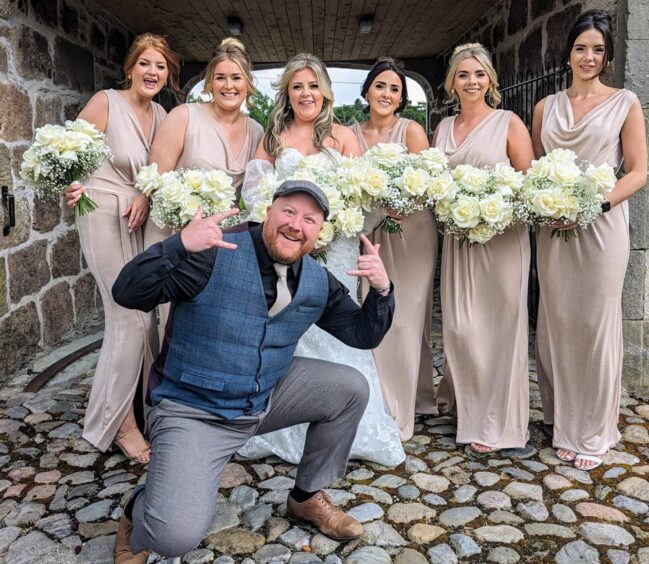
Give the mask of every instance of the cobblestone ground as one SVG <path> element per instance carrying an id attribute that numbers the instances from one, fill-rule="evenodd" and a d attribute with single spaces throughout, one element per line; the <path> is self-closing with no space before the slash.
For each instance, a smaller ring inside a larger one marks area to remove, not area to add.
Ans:
<path id="1" fill-rule="evenodd" d="M 274 457 L 251 462 L 237 457 L 226 467 L 214 520 L 201 547 L 183 557 L 182 563 L 295 563 L 400 564 L 472 562 L 649 563 L 649 407 L 625 395 L 622 399 L 620 425 L 624 438 L 606 457 L 605 465 L 588 474 L 558 460 L 542 430 L 536 372 L 530 370 L 532 419 L 530 426 L 534 454 L 525 460 L 512 459 L 506 450 L 482 457 L 455 443 L 454 421 L 448 417 L 420 417 L 413 440 L 403 444 L 409 456 L 404 464 L 394 469 L 352 460 L 347 476 L 327 490 L 334 502 L 365 524 L 365 535 L 357 541 L 340 545 L 308 527 L 285 518 L 285 500 L 293 483 L 294 467 Z M 145 480 L 145 468 L 127 461 L 121 454 L 100 453 L 80 438 L 85 406 L 97 354 L 93 353 L 67 369 L 36 394 L 22 393 L 23 386 L 39 371 L 85 342 L 81 339 L 37 361 L 0 389 L 0 560 L 10 564 L 112 563 L 111 552 L 122 500 L 135 485 Z M 149 562 L 182 562 L 151 555 Z M 442 355 L 437 349 L 435 363 L 441 367 Z"/>

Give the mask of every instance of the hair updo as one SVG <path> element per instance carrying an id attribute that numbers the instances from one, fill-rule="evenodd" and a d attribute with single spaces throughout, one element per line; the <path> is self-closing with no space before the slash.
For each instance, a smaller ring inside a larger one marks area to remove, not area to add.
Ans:
<path id="1" fill-rule="evenodd" d="M 491 83 L 488 98 L 488 103 L 495 108 L 500 104 L 502 98 L 498 90 L 499 83 L 496 71 L 493 65 L 490 53 L 479 43 L 468 43 L 466 44 L 458 45 L 454 50 L 449 62 L 449 67 L 444 84 L 445 91 L 450 102 L 459 102 L 459 97 L 453 88 L 453 84 L 457 70 L 457 68 L 462 61 L 468 58 L 473 58 L 477 60 L 484 69 Z"/>
<path id="2" fill-rule="evenodd" d="M 224 60 L 231 60 L 239 67 L 243 76 L 247 89 L 246 103 L 250 106 L 250 98 L 255 94 L 256 90 L 252 73 L 252 62 L 242 42 L 232 37 L 229 37 L 222 40 L 214 52 L 212 57 L 205 71 L 203 93 L 208 94 L 213 94 L 213 83 L 216 66 Z"/>

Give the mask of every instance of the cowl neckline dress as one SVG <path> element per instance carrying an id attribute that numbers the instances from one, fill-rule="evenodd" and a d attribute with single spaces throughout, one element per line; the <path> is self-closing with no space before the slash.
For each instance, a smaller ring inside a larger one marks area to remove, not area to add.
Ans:
<path id="1" fill-rule="evenodd" d="M 537 328 L 537 365 L 545 422 L 554 425 L 553 446 L 588 455 L 601 455 L 619 441 L 618 420 L 623 358 L 622 293 L 630 249 L 628 203 L 625 201 L 598 217 L 592 226 L 568 242 L 550 236 L 550 228 L 540 227 L 537 237 L 537 262 L 540 290 L 540 298 Z M 622 163 L 621 128 L 637 95 L 622 88 L 586 114 L 575 124 L 568 94 L 564 90 L 546 98 L 540 139 L 546 153 L 558 148 L 570 149 L 578 155 L 578 159 L 597 165 L 608 163 L 617 170 Z"/>

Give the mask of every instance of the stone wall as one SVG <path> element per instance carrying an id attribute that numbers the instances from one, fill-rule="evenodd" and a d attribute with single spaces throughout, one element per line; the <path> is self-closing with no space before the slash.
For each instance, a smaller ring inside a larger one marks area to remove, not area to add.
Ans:
<path id="1" fill-rule="evenodd" d="M 625 350 L 624 384 L 628 389 L 645 398 L 649 397 L 649 187 L 645 187 L 630 199 L 630 219 L 631 255 L 625 283 L 624 308 L 624 328 Z M 646 56 L 649 52 L 649 0 L 618 0 L 618 29 L 622 30 L 617 47 L 616 84 L 627 88 L 638 94 L 642 105 L 648 134 L 647 141 L 649 145 L 649 60 Z"/>
<path id="2" fill-rule="evenodd" d="M 18 173 L 22 154 L 31 141 L 34 129 L 46 123 L 60 123 L 66 119 L 74 119 L 82 106 L 96 89 L 114 86 L 121 77 L 121 66 L 131 38 L 121 24 L 91 1 L 63 0 L 0 0 L 0 150 L 0 183 L 10 187 L 16 198 L 16 226 L 7 237 L 0 237 L 0 382 L 37 349 L 48 347 L 60 340 L 64 334 L 101 313 L 101 302 L 93 278 L 83 260 L 76 231 L 67 212 L 62 205 L 38 202 L 31 189 L 25 187 Z"/>

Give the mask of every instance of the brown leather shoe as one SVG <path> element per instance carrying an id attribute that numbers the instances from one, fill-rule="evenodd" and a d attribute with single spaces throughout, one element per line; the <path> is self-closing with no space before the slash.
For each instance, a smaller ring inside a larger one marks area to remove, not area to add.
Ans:
<path id="1" fill-rule="evenodd" d="M 132 553 L 130 545 L 130 539 L 132 531 L 132 522 L 124 515 L 121 516 L 118 527 L 115 544 L 113 552 L 115 564 L 146 564 L 149 555 L 149 551 L 142 551 L 136 555 Z"/>
<path id="2" fill-rule="evenodd" d="M 287 511 L 294 516 L 312 523 L 321 533 L 335 540 L 344 541 L 356 539 L 362 535 L 364 531 L 362 524 L 341 510 L 335 507 L 326 493 L 320 490 L 305 502 L 298 503 L 289 495 L 287 502 Z"/>

